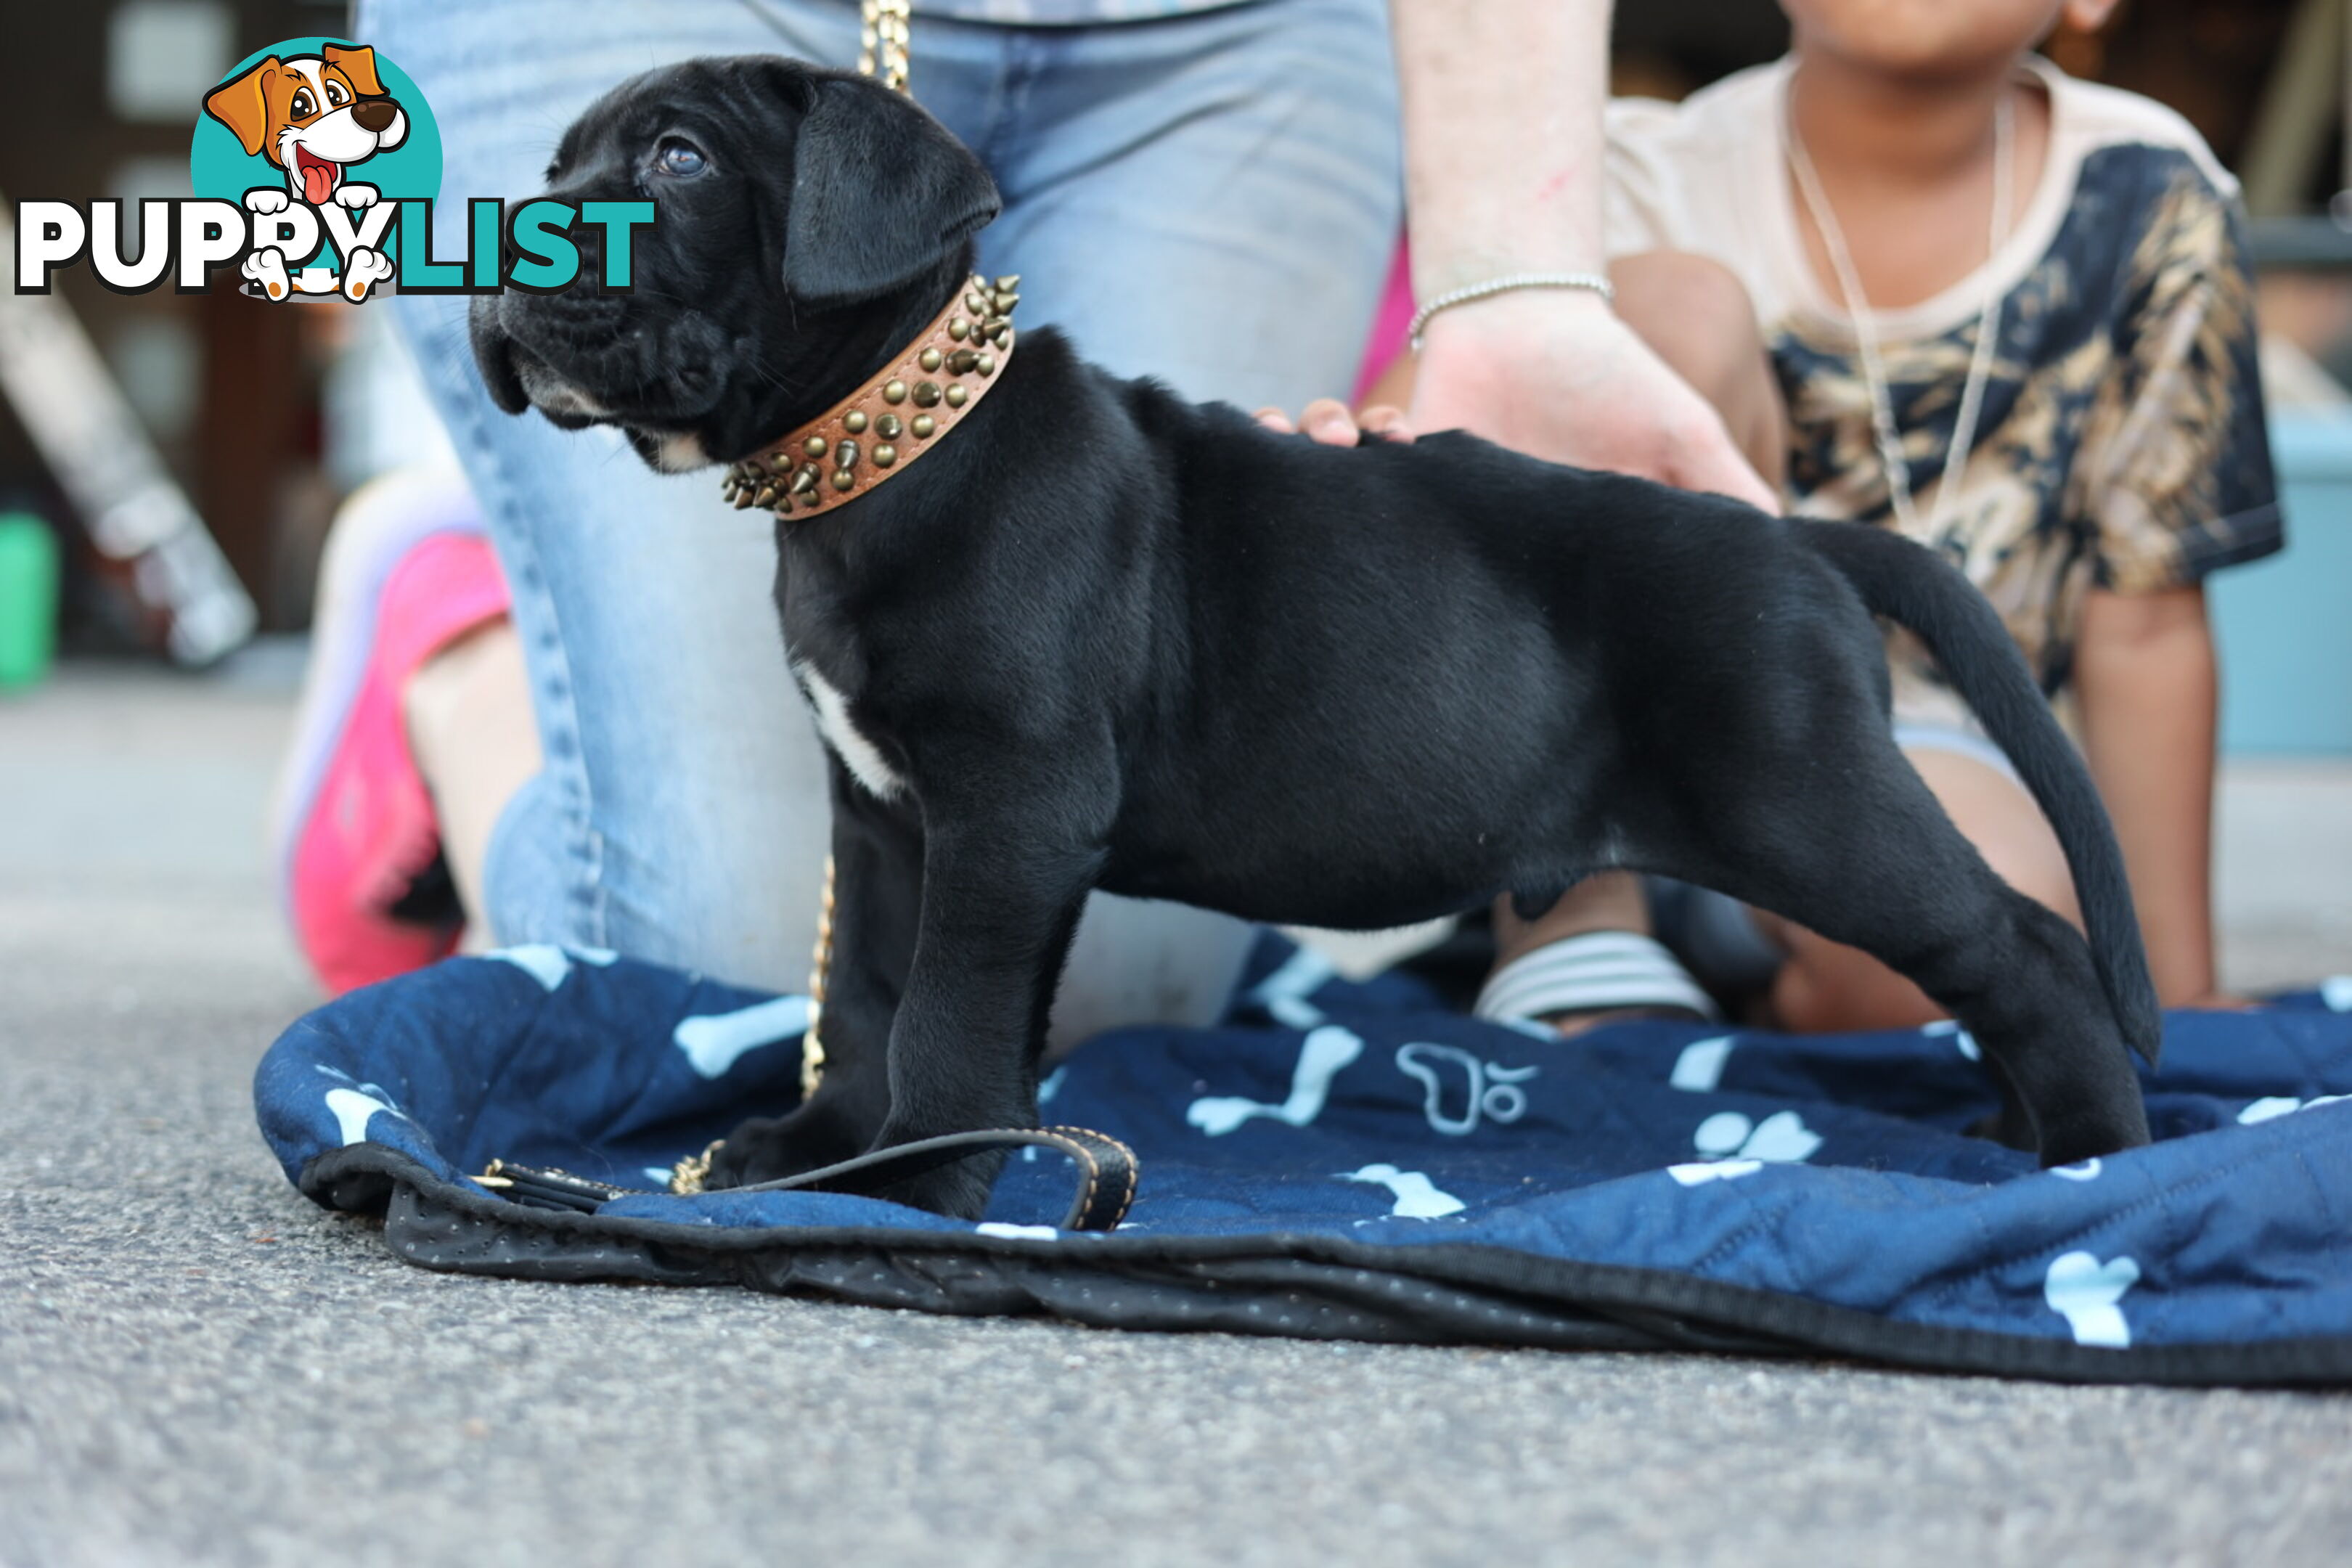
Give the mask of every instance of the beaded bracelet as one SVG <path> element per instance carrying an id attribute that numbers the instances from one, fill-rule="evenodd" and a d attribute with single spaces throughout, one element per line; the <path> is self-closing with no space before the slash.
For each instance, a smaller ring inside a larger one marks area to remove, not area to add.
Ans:
<path id="1" fill-rule="evenodd" d="M 1613 303 L 1614 287 L 1605 276 L 1588 272 L 1531 273 L 1507 275 L 1451 290 L 1421 307 L 1412 317 L 1407 331 L 1412 351 L 1420 351 L 1425 326 L 1433 316 L 1449 308 L 1503 292 L 1533 288 L 1577 289 L 1595 292 Z"/>

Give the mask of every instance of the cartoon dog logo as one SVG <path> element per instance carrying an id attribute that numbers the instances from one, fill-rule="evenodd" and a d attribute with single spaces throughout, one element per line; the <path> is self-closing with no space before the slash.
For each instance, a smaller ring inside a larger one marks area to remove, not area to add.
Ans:
<path id="1" fill-rule="evenodd" d="M 407 114 L 381 85 L 373 48 L 326 43 L 320 54 L 266 58 L 206 95 L 205 111 L 236 134 L 247 155 L 260 154 L 285 173 L 285 189 L 261 185 L 246 192 L 244 204 L 257 215 L 284 212 L 292 199 L 319 208 L 332 201 L 357 213 L 378 200 L 377 187 L 348 178 L 347 169 L 403 143 L 410 130 Z M 294 294 L 341 291 L 356 303 L 374 282 L 393 275 L 394 263 L 379 250 L 358 246 L 345 258 L 341 278 L 319 268 L 289 279 L 283 251 L 257 246 L 242 265 L 246 276 L 273 300 Z"/>

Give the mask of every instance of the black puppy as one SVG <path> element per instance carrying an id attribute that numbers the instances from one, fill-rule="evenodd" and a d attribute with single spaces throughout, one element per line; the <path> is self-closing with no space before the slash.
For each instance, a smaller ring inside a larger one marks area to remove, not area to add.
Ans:
<path id="1" fill-rule="evenodd" d="M 1506 890 L 1532 912 L 1596 869 L 1635 867 L 1717 889 L 1870 952 L 1914 980 L 1974 1032 L 2004 1103 L 2003 1135 L 2055 1164 L 2146 1142 L 2148 1131 L 2126 1041 L 2153 1058 L 2160 1026 L 2118 851 L 2095 792 L 1990 605 L 1931 553 L 1875 528 L 1779 520 L 1725 499 L 1529 460 L 1459 433 L 1343 450 L 1265 432 L 1241 412 L 1099 372 L 1040 330 L 922 464 L 829 510 L 780 520 L 778 595 L 791 659 L 832 744 L 839 902 L 823 1089 L 789 1117 L 746 1121 L 721 1150 L 713 1184 L 762 1181 L 927 1135 L 1035 1121 L 1035 1068 L 1050 1003 L 1081 902 L 1091 889 L 1197 903 L 1257 921 L 1381 929 L 1468 908 Z M 673 468 L 752 454 L 891 365 L 969 278 L 972 234 L 998 207 L 981 163 L 918 106 L 863 79 L 769 58 L 697 61 L 635 78 L 567 131 L 549 176 L 561 200 L 657 199 L 633 293 L 482 297 L 472 325 L 479 367 L 502 408 L 619 425 L 650 463 Z M 1918 632 L 2024 776 L 2066 847 L 2092 939 L 2002 883 L 1956 829 L 1889 738 L 1887 667 L 1874 613 Z M 978 1215 L 992 1173 L 972 1162 L 919 1176 L 893 1194 L 952 1215 Z"/>

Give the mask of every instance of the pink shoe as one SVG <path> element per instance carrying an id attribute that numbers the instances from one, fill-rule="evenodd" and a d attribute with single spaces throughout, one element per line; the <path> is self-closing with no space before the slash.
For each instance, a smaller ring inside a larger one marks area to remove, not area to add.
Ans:
<path id="1" fill-rule="evenodd" d="M 411 470 L 388 475 L 358 490 L 341 510 L 327 543 L 309 669 L 290 752 L 280 780 L 273 835 L 284 905 L 300 946 L 323 984 L 337 994 L 425 965 L 453 952 L 462 929 L 457 916 L 418 910 L 418 882 L 436 869 L 441 846 L 432 802 L 408 748 L 402 698 L 408 679 L 436 652 L 509 609 L 509 594 L 471 496 L 453 470 Z"/>

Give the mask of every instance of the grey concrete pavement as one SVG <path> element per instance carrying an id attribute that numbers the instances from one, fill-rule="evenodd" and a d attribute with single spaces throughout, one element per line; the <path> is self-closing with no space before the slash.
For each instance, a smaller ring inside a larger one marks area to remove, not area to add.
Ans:
<path id="1" fill-rule="evenodd" d="M 435 1276 L 392 1261 L 367 1224 L 328 1217 L 288 1188 L 253 1131 L 246 1079 L 261 1048 L 313 995 L 280 937 L 259 868 L 260 796 L 287 716 L 283 695 L 132 673 L 74 674 L 27 700 L 0 705 L 0 1564 L 514 1563 L 2339 1563 L 2352 1558 L 2352 1398 L 2296 1394 L 2058 1388 L 1736 1359 L 1332 1346 L 1224 1337 L 1120 1334 L 1036 1321 L 961 1321 L 712 1290 L 534 1285 Z M 2352 969 L 2322 910 L 2279 900 L 2248 950 L 2266 963 Z M 2346 779 L 2321 771 L 2284 784 L 2342 805 Z M 2312 881 L 2323 902 L 2352 884 L 2351 858 Z"/>

